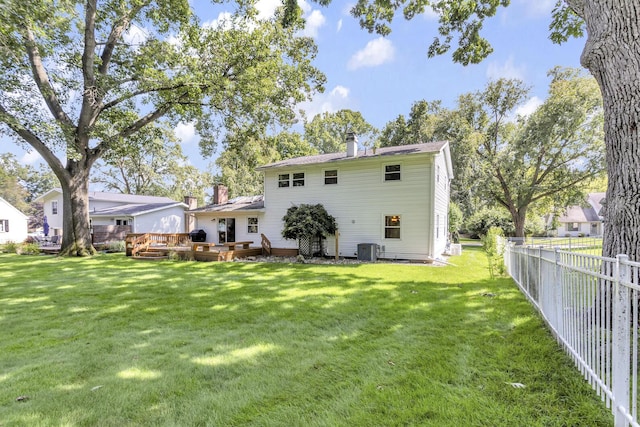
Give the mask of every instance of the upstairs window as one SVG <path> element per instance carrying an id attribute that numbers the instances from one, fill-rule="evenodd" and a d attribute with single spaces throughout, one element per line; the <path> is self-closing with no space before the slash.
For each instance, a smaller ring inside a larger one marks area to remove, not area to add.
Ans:
<path id="1" fill-rule="evenodd" d="M 5 219 L 1 219 L 3 220 L 0 220 L 0 232 L 9 232 L 9 220 Z"/>
<path id="2" fill-rule="evenodd" d="M 250 234 L 254 234 L 258 233 L 258 218 L 256 217 L 249 217 L 248 220 L 248 225 L 247 232 Z"/>
<path id="3" fill-rule="evenodd" d="M 385 168 L 385 176 L 384 180 L 387 181 L 396 181 L 401 179 L 401 167 L 398 163 L 398 165 L 386 165 Z"/>
<path id="4" fill-rule="evenodd" d="M 57 215 L 58 213 L 58 201 L 52 201 L 51 204 L 52 215 Z"/>
<path id="5" fill-rule="evenodd" d="M 338 182 L 338 171 L 336 170 L 328 170 L 324 172 L 324 181 L 325 185 L 337 184 Z"/>
<path id="6" fill-rule="evenodd" d="M 305 174 L 303 173 L 294 173 L 293 176 L 293 185 L 294 187 L 303 186 L 305 185 Z"/>
<path id="7" fill-rule="evenodd" d="M 116 225 L 123 226 L 129 225 L 129 224 L 128 220 L 116 219 Z"/>
<path id="8" fill-rule="evenodd" d="M 390 215 L 385 217 L 385 239 L 400 239 L 400 215 Z"/>
<path id="9" fill-rule="evenodd" d="M 278 177 L 278 187 L 282 188 L 285 187 L 289 187 L 290 185 L 290 180 L 289 182 L 290 176 L 289 174 L 279 174 Z"/>

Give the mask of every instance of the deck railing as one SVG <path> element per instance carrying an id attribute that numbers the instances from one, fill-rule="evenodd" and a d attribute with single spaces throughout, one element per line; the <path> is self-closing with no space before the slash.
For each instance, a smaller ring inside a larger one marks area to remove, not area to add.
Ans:
<path id="1" fill-rule="evenodd" d="M 125 241 L 127 252 L 127 256 L 134 256 L 141 252 L 147 251 L 150 246 L 166 246 L 170 247 L 174 246 L 187 245 L 191 242 L 189 233 L 172 233 L 168 234 L 156 233 L 130 233 L 126 235 Z"/>
<path id="2" fill-rule="evenodd" d="M 629 261 L 626 255 L 609 258 L 551 248 L 535 247 L 519 244 L 505 243 L 504 258 L 507 270 L 521 290 L 540 313 L 557 339 L 595 390 L 613 412 L 616 426 L 638 426 L 638 351 L 640 280 L 640 263 Z"/>
<path id="3" fill-rule="evenodd" d="M 261 244 L 264 256 L 265 255 L 270 256 L 272 252 L 271 249 L 271 243 L 269 239 L 263 234 L 261 234 Z"/>

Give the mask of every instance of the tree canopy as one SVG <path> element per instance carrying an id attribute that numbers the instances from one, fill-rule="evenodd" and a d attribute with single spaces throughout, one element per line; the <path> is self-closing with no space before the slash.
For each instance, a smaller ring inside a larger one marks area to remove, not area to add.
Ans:
<path id="1" fill-rule="evenodd" d="M 590 179 L 602 173 L 605 169 L 601 98 L 595 79 L 580 74 L 577 70 L 555 69 L 550 72 L 552 79 L 549 90 L 549 96 L 541 106 L 528 117 L 519 117 L 516 122 L 507 120 L 518 105 L 526 99 L 528 90 L 521 81 L 501 79 L 491 83 L 472 98 L 462 98 L 463 102 L 469 103 L 462 110 L 472 109 L 475 120 L 471 125 L 475 132 L 471 139 L 475 153 L 475 158 L 480 166 L 477 178 L 482 182 L 482 191 L 510 213 L 517 237 L 523 237 L 527 211 L 536 204 L 550 198 L 556 205 L 565 206 L 582 198 L 581 189 L 588 185 Z"/>
<path id="2" fill-rule="evenodd" d="M 294 106 L 322 88 L 324 77 L 311 63 L 317 51 L 312 39 L 297 36 L 301 23 L 296 21 L 283 27 L 280 14 L 268 20 L 259 20 L 251 2 L 238 2 L 235 13 L 216 25 L 203 27 L 191 10 L 188 0 L 138 1 L 98 0 L 49 2 L 44 0 L 24 1 L 8 0 L 0 11 L 0 131 L 21 144 L 27 144 L 37 151 L 52 169 L 62 186 L 64 211 L 62 253 L 82 255 L 93 253 L 89 231 L 88 204 L 89 174 L 94 163 L 117 146 L 127 146 L 128 139 L 151 123 L 163 120 L 171 127 L 181 121 L 195 123 L 204 153 L 210 153 L 224 134 L 250 124 L 257 132 L 278 123 L 287 123 L 295 118 Z M 144 38 L 136 40 L 131 35 L 131 28 L 141 28 Z"/>
<path id="3" fill-rule="evenodd" d="M 334 113 L 327 112 L 315 116 L 311 121 L 304 124 L 304 139 L 320 154 L 339 152 L 346 150 L 346 136 L 348 132 L 352 132 L 357 135 L 360 143 L 364 145 L 372 145 L 376 135 L 377 131 L 374 127 L 365 120 L 361 113 L 350 110 L 340 110 Z"/>

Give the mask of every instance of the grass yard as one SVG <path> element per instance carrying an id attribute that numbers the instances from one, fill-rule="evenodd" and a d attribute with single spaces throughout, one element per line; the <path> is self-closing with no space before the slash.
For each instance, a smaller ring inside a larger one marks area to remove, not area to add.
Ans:
<path id="1" fill-rule="evenodd" d="M 463 256 L 450 259 L 458 266 L 441 267 L 394 264 L 331 265 L 171 262 L 138 262 L 118 255 L 101 255 L 87 260 L 37 256 L 0 255 L 0 426 L 511 426 L 611 426 L 613 418 L 543 326 L 542 322 L 509 279 L 490 280 L 485 255 L 477 248 L 465 248 Z"/>

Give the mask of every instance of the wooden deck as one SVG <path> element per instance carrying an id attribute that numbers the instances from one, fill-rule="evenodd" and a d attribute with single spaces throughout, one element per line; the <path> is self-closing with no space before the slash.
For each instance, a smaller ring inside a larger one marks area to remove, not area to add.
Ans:
<path id="1" fill-rule="evenodd" d="M 191 242 L 188 233 L 172 234 L 147 233 L 143 234 L 130 233 L 125 239 L 126 247 L 126 255 L 138 259 L 156 260 L 169 258 L 171 253 L 183 259 L 201 261 L 231 261 L 237 258 L 243 258 L 262 255 L 263 251 L 262 247 L 250 247 L 251 241 L 235 242 L 229 242 L 223 245 L 207 242 Z"/>

